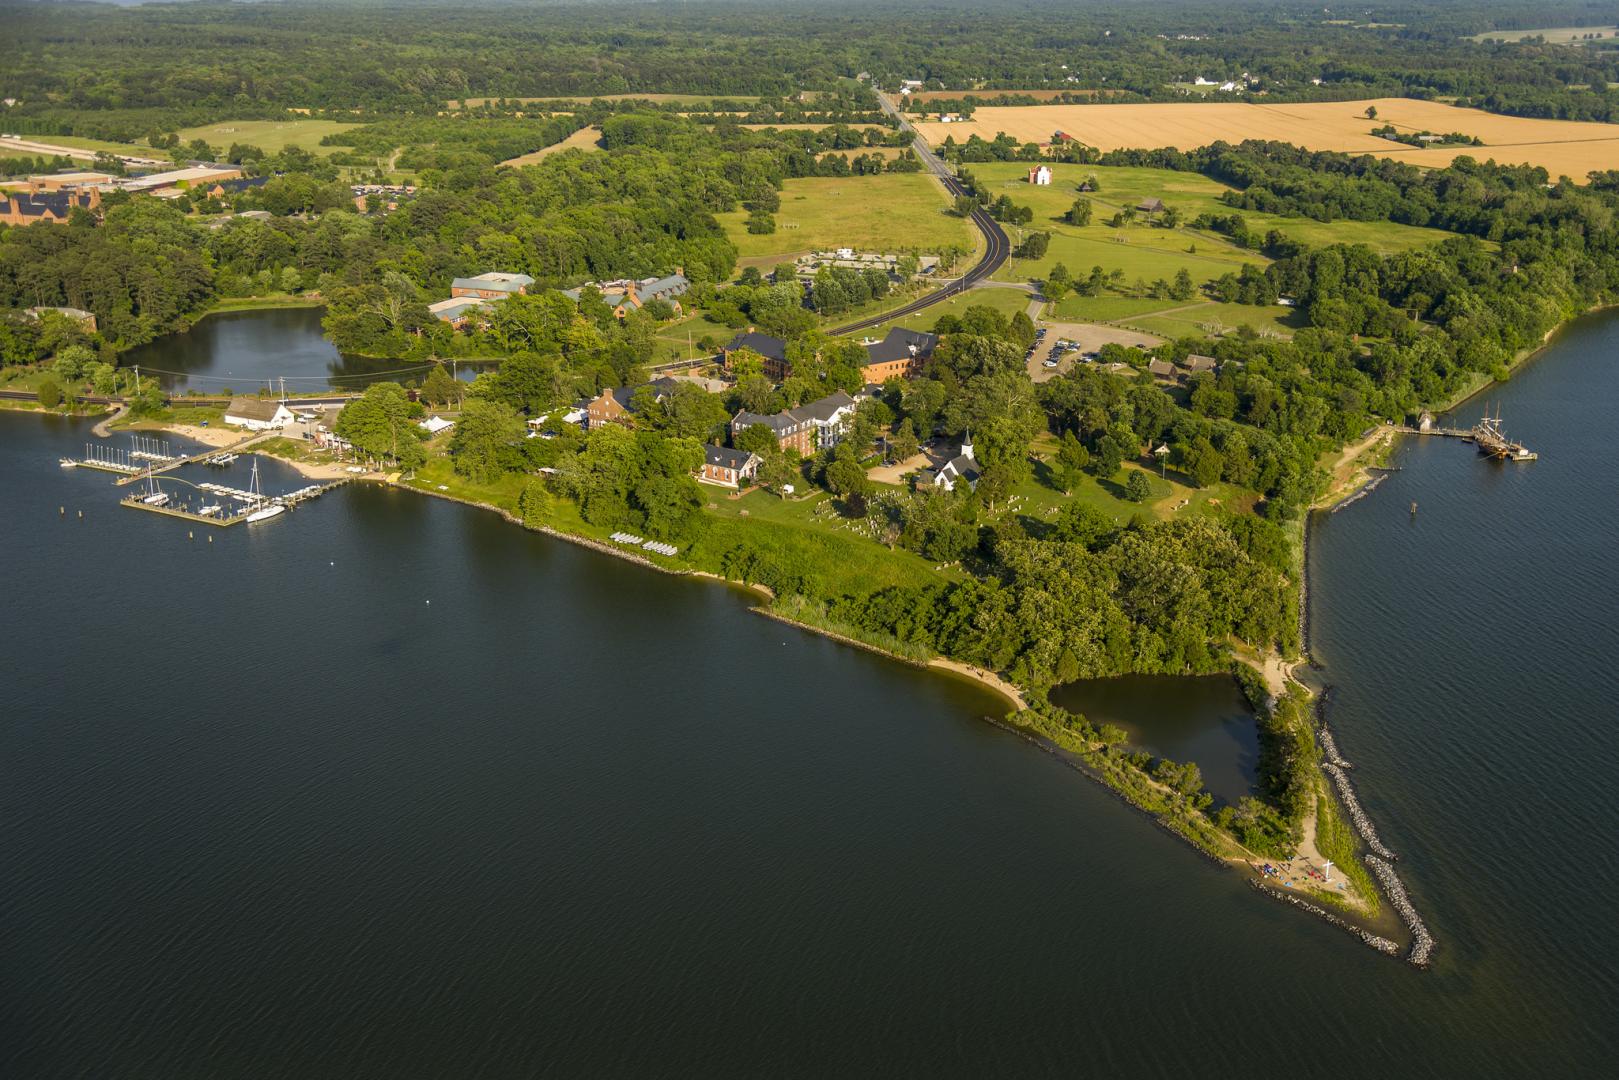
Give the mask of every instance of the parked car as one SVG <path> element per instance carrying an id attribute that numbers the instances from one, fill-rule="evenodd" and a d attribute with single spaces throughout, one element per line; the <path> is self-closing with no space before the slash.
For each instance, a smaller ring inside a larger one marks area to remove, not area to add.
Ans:
<path id="1" fill-rule="evenodd" d="M 1053 369 L 1059 366 L 1058 361 L 1054 359 L 1047 359 L 1041 362 L 1044 368 Z"/>

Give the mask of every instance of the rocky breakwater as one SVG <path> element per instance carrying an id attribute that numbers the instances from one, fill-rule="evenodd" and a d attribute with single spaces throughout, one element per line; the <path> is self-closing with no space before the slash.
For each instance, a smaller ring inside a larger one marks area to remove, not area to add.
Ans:
<path id="1" fill-rule="evenodd" d="M 1412 945 L 1407 957 L 1408 961 L 1416 966 L 1425 968 L 1429 965 L 1435 941 L 1410 901 L 1402 883 L 1391 864 L 1375 856 L 1367 856 L 1366 861 L 1397 913 L 1412 935 Z"/>
<path id="2" fill-rule="evenodd" d="M 1325 909 L 1295 894 L 1287 893 L 1255 880 L 1250 882 L 1253 887 L 1274 899 L 1301 909 L 1357 937 L 1365 944 L 1389 956 L 1399 956 L 1399 946 L 1393 941 L 1356 926 Z"/>
<path id="3" fill-rule="evenodd" d="M 1323 762 L 1321 767 L 1332 778 L 1340 800 L 1357 832 L 1372 853 L 1390 861 L 1398 857 L 1382 843 L 1373 824 L 1359 803 L 1344 766 L 1329 760 Z"/>
<path id="4" fill-rule="evenodd" d="M 1318 733 L 1324 759 L 1327 763 L 1346 770 L 1353 767 L 1351 763 L 1342 757 L 1337 747 L 1335 739 L 1326 723 L 1322 720 Z"/>

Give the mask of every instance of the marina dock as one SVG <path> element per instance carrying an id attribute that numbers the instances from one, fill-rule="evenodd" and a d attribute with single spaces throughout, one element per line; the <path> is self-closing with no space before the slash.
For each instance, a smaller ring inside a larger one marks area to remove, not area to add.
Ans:
<path id="1" fill-rule="evenodd" d="M 348 482 L 350 478 L 346 477 L 319 484 L 313 484 L 279 496 L 264 496 L 211 483 L 188 485 L 207 496 L 194 503 L 189 500 L 183 501 L 164 492 L 140 493 L 131 494 L 120 500 L 121 505 L 211 526 L 226 527 L 245 521 L 255 511 L 270 506 L 281 506 L 289 509 L 315 498 Z"/>
<path id="2" fill-rule="evenodd" d="M 126 485 L 149 475 L 161 475 L 185 465 L 201 462 L 209 464 L 226 464 L 248 446 L 273 436 L 278 432 L 260 432 L 222 448 L 206 448 L 192 455 L 174 454 L 167 441 L 132 435 L 132 446 L 128 449 L 87 442 L 83 458 L 63 458 L 60 463 L 64 467 L 78 467 L 114 473 L 120 476 L 118 485 Z"/>

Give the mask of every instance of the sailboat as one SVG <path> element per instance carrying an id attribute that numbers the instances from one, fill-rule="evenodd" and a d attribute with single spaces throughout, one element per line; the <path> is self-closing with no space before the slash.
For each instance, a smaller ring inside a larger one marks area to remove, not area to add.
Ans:
<path id="1" fill-rule="evenodd" d="M 246 516 L 247 523 L 253 523 L 270 519 L 283 513 L 286 507 L 281 504 L 265 502 L 260 491 L 257 462 L 257 457 L 255 454 L 251 476 L 250 493 L 258 497 L 257 508 L 249 512 Z"/>
<path id="2" fill-rule="evenodd" d="M 155 478 L 149 464 L 147 477 L 148 481 L 148 494 L 141 499 L 143 504 L 160 507 L 166 505 L 169 501 L 169 495 L 161 491 L 156 485 Z"/>

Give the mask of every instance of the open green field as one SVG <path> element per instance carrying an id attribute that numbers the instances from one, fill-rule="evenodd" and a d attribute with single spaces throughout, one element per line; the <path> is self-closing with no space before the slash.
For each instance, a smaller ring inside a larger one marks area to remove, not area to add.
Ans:
<path id="1" fill-rule="evenodd" d="M 1496 40 L 1510 42 L 1520 42 L 1532 37 L 1541 37 L 1549 44 L 1584 44 L 1588 34 L 1596 40 L 1602 41 L 1619 38 L 1619 26 L 1610 24 L 1601 26 L 1565 27 L 1524 30 L 1495 30 L 1473 35 L 1470 40 L 1477 41 Z"/>
<path id="2" fill-rule="evenodd" d="M 1039 278 L 1060 260 L 1077 276 L 1096 265 L 1124 271 L 1126 281 L 1171 279 L 1184 267 L 1197 282 L 1212 280 L 1247 263 L 1262 265 L 1267 261 L 1257 253 L 1240 248 L 1219 234 L 1187 228 L 1162 229 L 1143 221 L 1118 229 L 1104 223 L 1115 213 L 1150 198 L 1160 198 L 1189 221 L 1203 213 L 1229 214 L 1233 211 L 1218 200 L 1228 187 L 1200 175 L 1152 168 L 1052 165 L 1053 183 L 1045 187 L 1026 183 L 1027 164 L 991 163 L 968 166 L 995 198 L 1006 193 L 1014 202 L 1034 209 L 1033 229 L 1052 231 L 1050 250 L 1043 260 L 1010 262 L 996 275 L 1009 281 Z M 1244 217 L 1255 231 L 1275 230 L 1314 247 L 1335 243 L 1364 244 L 1381 253 L 1394 253 L 1434 243 L 1451 235 L 1443 231 L 1384 222 L 1339 221 L 1331 223 L 1245 211 Z M 1081 229 L 1059 221 L 1079 195 L 1078 184 L 1095 175 L 1101 190 L 1086 195 L 1093 203 L 1092 224 Z"/>
<path id="3" fill-rule="evenodd" d="M 321 139 L 328 135 L 348 130 L 361 125 L 314 119 L 270 120 L 230 121 L 180 130 L 178 135 L 182 143 L 201 138 L 213 146 L 226 150 L 233 142 L 255 146 L 269 153 L 277 153 L 288 146 L 294 146 L 315 154 L 328 154 L 337 148 L 320 145 Z"/>
<path id="4" fill-rule="evenodd" d="M 988 306 L 1008 317 L 1027 308 L 1031 295 L 1020 290 L 991 287 L 981 287 L 964 292 L 923 310 L 903 317 L 885 322 L 856 336 L 882 338 L 895 326 L 930 332 L 941 315 L 948 314 L 960 315 L 968 306 Z M 839 320 L 828 320 L 835 324 L 853 321 L 854 316 L 845 315 Z M 893 301 L 893 306 L 899 306 L 904 300 Z"/>
<path id="5" fill-rule="evenodd" d="M 848 247 L 867 252 L 891 252 L 913 249 L 927 254 L 953 244 L 971 251 L 978 238 L 969 221 L 946 214 L 950 204 L 941 186 L 933 178 L 921 173 L 898 173 L 856 177 L 790 179 L 784 183 L 780 209 L 775 215 L 778 230 L 772 235 L 752 235 L 745 230 L 746 210 L 717 215 L 743 259 L 789 259 L 794 253 Z"/>
<path id="6" fill-rule="evenodd" d="M 1133 323 L 1141 317 L 1186 305 L 1181 301 L 1147 298 L 1126 297 L 1109 294 L 1095 297 L 1069 294 L 1056 304 L 1050 313 L 1055 318 L 1068 321 L 1101 323 L 1112 322 Z"/>
<path id="7" fill-rule="evenodd" d="M 1241 326 L 1250 326 L 1257 330 L 1290 336 L 1296 330 L 1309 324 L 1299 318 L 1297 309 L 1278 305 L 1265 306 L 1206 302 L 1191 306 L 1177 305 L 1159 314 L 1144 315 L 1121 320 L 1126 325 L 1165 337 L 1208 336 L 1212 333 L 1229 332 Z"/>

